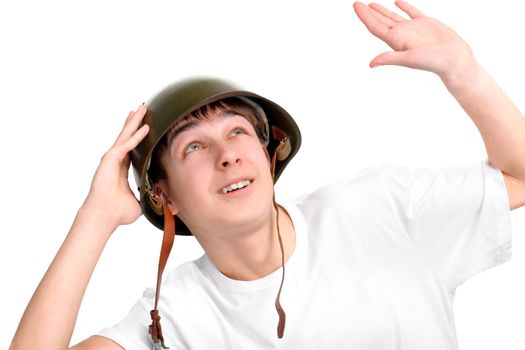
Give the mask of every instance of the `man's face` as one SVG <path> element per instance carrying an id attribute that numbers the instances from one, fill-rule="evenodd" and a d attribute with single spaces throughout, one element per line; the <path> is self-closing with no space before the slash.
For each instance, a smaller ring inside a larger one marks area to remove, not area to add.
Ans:
<path id="1" fill-rule="evenodd" d="M 180 217 L 193 232 L 208 232 L 218 228 L 234 227 L 238 229 L 244 226 L 249 227 L 259 220 L 267 220 L 271 212 L 273 193 L 273 182 L 271 177 L 269 157 L 265 147 L 261 144 L 251 123 L 245 118 L 236 114 L 219 110 L 211 114 L 208 120 L 193 120 L 178 127 L 174 138 L 161 160 L 166 170 L 167 177 L 162 186 L 170 199 L 169 209 Z M 231 191 L 236 186 L 245 187 Z"/>

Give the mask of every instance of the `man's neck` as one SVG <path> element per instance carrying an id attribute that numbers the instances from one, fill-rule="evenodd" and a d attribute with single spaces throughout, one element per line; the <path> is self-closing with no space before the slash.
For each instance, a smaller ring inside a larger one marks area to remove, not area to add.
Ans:
<path id="1" fill-rule="evenodd" d="M 251 234 L 242 237 L 242 238 L 226 242 L 221 240 L 212 240 L 200 241 L 211 260 L 220 272 L 232 279 L 239 280 L 253 280 L 263 278 L 281 267 L 282 255 L 277 232 L 276 209 L 272 209 L 272 220 L 266 220 L 267 222 Z M 278 206 L 279 212 L 279 226 L 283 244 L 285 263 L 293 253 L 295 246 L 295 231 L 291 220 L 288 214 L 282 207 Z"/>

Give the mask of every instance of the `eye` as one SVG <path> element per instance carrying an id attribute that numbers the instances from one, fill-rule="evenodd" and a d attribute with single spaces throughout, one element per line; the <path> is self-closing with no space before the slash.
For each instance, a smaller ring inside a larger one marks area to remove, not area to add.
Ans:
<path id="1" fill-rule="evenodd" d="M 184 153 L 187 154 L 191 153 L 195 151 L 200 148 L 200 145 L 198 143 L 192 142 L 194 143 L 191 143 L 185 148 Z"/>
<path id="2" fill-rule="evenodd" d="M 248 134 L 248 133 L 244 128 L 240 127 L 237 127 L 232 130 L 231 134 L 237 135 L 242 134 Z"/>

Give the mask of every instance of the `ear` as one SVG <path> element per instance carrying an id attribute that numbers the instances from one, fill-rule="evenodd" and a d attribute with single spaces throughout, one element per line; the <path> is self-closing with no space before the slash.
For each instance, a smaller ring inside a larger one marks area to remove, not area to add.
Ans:
<path id="1" fill-rule="evenodd" d="M 165 180 L 161 180 L 154 184 L 154 191 L 160 198 L 163 205 L 167 205 L 168 208 L 170 212 L 174 215 L 176 215 L 179 211 L 178 207 L 172 199 L 169 193 L 169 188 Z"/>

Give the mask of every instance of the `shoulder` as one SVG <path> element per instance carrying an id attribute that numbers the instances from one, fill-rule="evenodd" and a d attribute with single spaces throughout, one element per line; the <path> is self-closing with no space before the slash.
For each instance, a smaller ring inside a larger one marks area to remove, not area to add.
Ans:
<path id="1" fill-rule="evenodd" d="M 386 166 L 382 164 L 361 169 L 349 174 L 345 175 L 295 199 L 292 203 L 302 212 L 303 216 L 314 221 L 323 218 L 337 216 L 342 218 L 351 215 L 354 217 L 367 214 L 371 210 L 377 210 L 386 203 L 385 189 L 382 178 Z"/>
<path id="2" fill-rule="evenodd" d="M 370 194 L 377 190 L 380 186 L 377 185 L 381 183 L 381 177 L 388 165 L 381 164 L 357 170 L 349 174 L 347 174 L 320 187 L 298 198 L 296 201 L 298 205 L 302 206 L 315 203 L 321 201 L 335 201 L 348 199 L 348 195 L 359 196 L 367 193 Z"/>
<path id="3" fill-rule="evenodd" d="M 209 280 L 206 265 L 206 253 L 196 260 L 184 262 L 169 272 L 163 282 L 163 288 L 169 288 L 173 287 L 177 289 L 193 289 L 200 286 Z"/>

